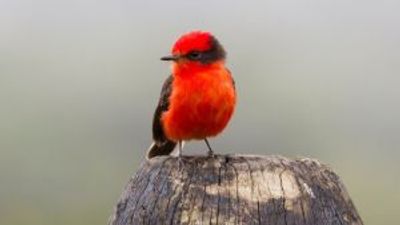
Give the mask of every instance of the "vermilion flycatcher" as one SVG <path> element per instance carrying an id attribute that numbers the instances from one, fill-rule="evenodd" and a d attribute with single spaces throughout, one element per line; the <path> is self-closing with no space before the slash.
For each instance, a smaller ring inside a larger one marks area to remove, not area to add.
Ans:
<path id="1" fill-rule="evenodd" d="M 234 111 L 236 100 L 236 95 L 234 81 L 229 70 L 225 66 L 225 58 L 226 54 L 223 48 L 216 38 L 208 32 L 198 31 L 194 31 L 183 35 L 177 40 L 172 49 L 172 55 L 160 58 L 163 60 L 172 61 L 172 75 L 169 76 L 164 83 L 158 105 L 155 111 L 153 121 L 153 136 L 154 142 L 150 147 L 147 154 L 148 159 L 161 155 L 169 155 L 178 144 L 179 150 L 178 154 L 181 155 L 182 145 L 182 141 L 193 140 L 204 140 L 208 146 L 208 155 L 214 155 L 207 138 L 215 136 L 221 132 L 227 125 Z"/>

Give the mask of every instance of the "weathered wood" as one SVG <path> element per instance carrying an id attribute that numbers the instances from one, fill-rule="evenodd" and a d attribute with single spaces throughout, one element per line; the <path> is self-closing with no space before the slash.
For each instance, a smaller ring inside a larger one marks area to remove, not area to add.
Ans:
<path id="1" fill-rule="evenodd" d="M 329 168 L 315 160 L 309 159 L 302 159 L 292 160 L 278 156 L 218 155 L 214 158 L 198 156 L 184 156 L 181 161 L 173 157 L 158 157 L 143 163 L 134 177 L 130 180 L 121 197 L 110 220 L 110 225 L 132 225 L 147 224 L 151 225 L 166 224 L 254 224 L 277 225 L 359 225 L 363 224 L 344 186 L 337 175 Z"/>

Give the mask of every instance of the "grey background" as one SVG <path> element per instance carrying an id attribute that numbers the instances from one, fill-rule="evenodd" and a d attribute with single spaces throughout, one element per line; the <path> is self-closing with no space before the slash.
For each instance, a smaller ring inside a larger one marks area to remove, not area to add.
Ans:
<path id="1" fill-rule="evenodd" d="M 1 0 L 0 8 L 0 224 L 75 224 L 104 224 L 129 176 L 137 169 L 151 140 L 151 119 L 163 81 L 169 73 L 169 64 L 159 61 L 159 57 L 169 53 L 172 44 L 180 34 L 195 29 L 209 30 L 217 36 L 228 51 L 228 65 L 233 72 L 238 88 L 239 104 L 229 127 L 220 137 L 210 140 L 216 151 L 222 153 L 280 154 L 291 157 L 304 156 L 317 158 L 329 164 L 343 179 L 366 224 L 399 224 L 398 205 L 400 198 L 399 152 L 400 116 L 400 26 L 399 1 L 392 0 L 374 1 L 279 0 L 265 1 L 153 1 L 99 1 Z M 205 154 L 205 145 L 198 143 L 188 143 L 185 154 Z"/>

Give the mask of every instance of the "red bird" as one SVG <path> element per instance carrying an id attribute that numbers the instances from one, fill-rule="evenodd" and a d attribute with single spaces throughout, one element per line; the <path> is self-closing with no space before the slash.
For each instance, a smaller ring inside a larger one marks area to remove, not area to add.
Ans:
<path id="1" fill-rule="evenodd" d="M 207 138 L 218 135 L 227 125 L 234 111 L 236 100 L 236 95 L 234 81 L 229 70 L 225 66 L 225 59 L 226 53 L 222 46 L 214 36 L 208 32 L 198 31 L 193 31 L 183 35 L 177 40 L 172 49 L 172 55 L 160 58 L 163 60 L 172 61 L 172 75 L 168 77 L 164 83 L 158 105 L 155 111 L 153 121 L 153 136 L 154 142 L 150 147 L 147 154 L 148 159 L 161 155 L 168 155 L 173 151 L 177 144 L 179 148 L 178 154 L 181 155 L 182 145 L 182 141 L 193 140 L 204 140 L 208 146 L 208 155 L 214 155 Z"/>

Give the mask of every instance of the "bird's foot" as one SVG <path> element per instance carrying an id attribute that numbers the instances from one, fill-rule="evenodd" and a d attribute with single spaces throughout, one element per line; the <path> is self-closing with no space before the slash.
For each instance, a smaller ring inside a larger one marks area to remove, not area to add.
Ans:
<path id="1" fill-rule="evenodd" d="M 214 158 L 216 156 L 212 150 L 209 150 L 207 154 L 209 158 Z"/>

